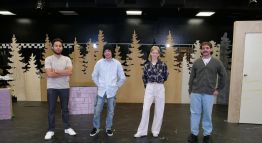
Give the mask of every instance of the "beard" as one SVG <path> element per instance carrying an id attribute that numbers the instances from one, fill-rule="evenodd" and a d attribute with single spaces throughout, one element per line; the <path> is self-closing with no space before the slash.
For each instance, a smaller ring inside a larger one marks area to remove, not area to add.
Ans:
<path id="1" fill-rule="evenodd" d="M 61 55 L 62 51 L 60 52 L 58 52 L 53 49 L 51 50 L 57 55 Z"/>

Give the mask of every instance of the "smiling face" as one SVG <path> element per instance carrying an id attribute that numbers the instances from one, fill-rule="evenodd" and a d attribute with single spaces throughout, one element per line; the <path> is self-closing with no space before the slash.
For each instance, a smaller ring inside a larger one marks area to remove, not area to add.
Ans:
<path id="1" fill-rule="evenodd" d="M 105 60 L 106 58 L 107 60 L 112 58 L 112 54 L 111 50 L 107 49 L 104 51 Z"/>
<path id="2" fill-rule="evenodd" d="M 160 50 L 158 46 L 153 46 L 150 51 L 149 60 L 151 61 L 155 60 L 154 61 L 158 60 L 158 59 L 160 55 Z"/>
<path id="3" fill-rule="evenodd" d="M 62 44 L 60 41 L 55 41 L 53 45 L 53 52 L 57 55 L 61 55 L 63 49 Z"/>
<path id="4" fill-rule="evenodd" d="M 159 51 L 157 49 L 153 49 L 150 53 L 152 60 L 157 60 L 159 56 Z"/>

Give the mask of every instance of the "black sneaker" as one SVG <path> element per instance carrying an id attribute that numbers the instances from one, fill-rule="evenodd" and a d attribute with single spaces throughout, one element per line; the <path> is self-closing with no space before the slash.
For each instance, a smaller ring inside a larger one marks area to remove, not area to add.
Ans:
<path id="1" fill-rule="evenodd" d="M 198 136 L 194 135 L 195 134 L 190 134 L 190 136 L 188 138 L 188 143 L 198 143 Z"/>
<path id="2" fill-rule="evenodd" d="M 211 139 L 210 135 L 206 135 L 208 136 L 204 136 L 203 141 L 203 143 L 211 143 Z"/>
<path id="3" fill-rule="evenodd" d="M 113 136 L 113 134 L 112 130 L 108 129 L 107 131 L 106 129 L 106 134 L 109 136 Z"/>
<path id="4" fill-rule="evenodd" d="M 90 134 L 90 136 L 94 136 L 98 134 L 99 133 L 99 129 L 95 128 L 93 128 Z"/>

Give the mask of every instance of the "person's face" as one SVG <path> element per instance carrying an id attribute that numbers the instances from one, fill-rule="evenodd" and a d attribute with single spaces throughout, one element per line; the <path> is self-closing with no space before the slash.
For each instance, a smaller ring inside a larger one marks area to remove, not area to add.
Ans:
<path id="1" fill-rule="evenodd" d="M 207 45 L 203 45 L 201 48 L 201 53 L 203 57 L 206 57 L 211 55 L 212 49 Z"/>
<path id="2" fill-rule="evenodd" d="M 112 57 L 112 55 L 111 50 L 107 49 L 104 51 L 105 60 L 106 59 L 111 59 Z"/>
<path id="3" fill-rule="evenodd" d="M 158 59 L 159 55 L 159 54 L 158 50 L 154 49 L 155 50 L 152 50 L 150 54 L 152 58 L 152 60 L 154 60 Z"/>
<path id="4" fill-rule="evenodd" d="M 63 49 L 62 44 L 60 41 L 55 41 L 57 42 L 54 42 L 53 48 L 53 52 L 58 55 L 60 55 L 61 54 Z"/>

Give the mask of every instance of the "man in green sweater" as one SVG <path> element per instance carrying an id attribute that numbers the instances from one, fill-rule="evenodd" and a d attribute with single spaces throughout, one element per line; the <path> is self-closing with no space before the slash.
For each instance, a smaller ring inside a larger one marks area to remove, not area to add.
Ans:
<path id="1" fill-rule="evenodd" d="M 188 143 L 198 143 L 199 126 L 201 118 L 201 115 L 203 115 L 202 120 L 202 126 L 204 131 L 203 136 L 204 134 L 203 143 L 210 143 L 211 141 L 210 137 L 212 130 L 212 112 L 213 104 L 215 96 L 219 95 L 219 91 L 224 88 L 226 81 L 227 74 L 225 69 L 221 61 L 217 59 L 212 57 L 212 44 L 208 42 L 202 42 L 200 48 L 202 57 L 196 60 L 193 65 L 190 76 L 189 83 L 189 94 L 191 95 L 190 99 L 191 99 L 190 105 L 191 117 L 191 133 L 188 139 Z M 218 85 L 217 82 L 217 77 L 219 77 L 218 80 Z"/>

